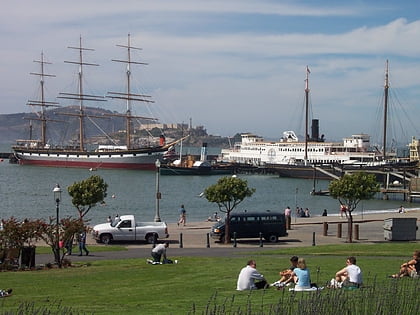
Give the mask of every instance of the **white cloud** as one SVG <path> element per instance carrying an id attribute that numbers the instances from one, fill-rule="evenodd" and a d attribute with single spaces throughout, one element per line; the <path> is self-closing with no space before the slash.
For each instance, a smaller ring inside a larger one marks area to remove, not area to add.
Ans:
<path id="1" fill-rule="evenodd" d="M 279 136 L 283 130 L 293 128 L 292 123 L 302 104 L 306 64 L 311 67 L 311 85 L 314 116 L 321 120 L 321 128 L 329 137 L 338 138 L 359 132 L 368 132 L 382 88 L 385 59 L 391 60 L 391 83 L 409 94 L 408 103 L 415 102 L 419 94 L 413 87 L 420 85 L 418 56 L 420 48 L 415 39 L 420 36 L 420 20 L 411 21 L 399 15 L 373 24 L 376 15 L 389 12 L 388 8 L 376 9 L 372 6 L 320 4 L 316 6 L 305 2 L 289 1 L 134 1 L 114 1 L 74 1 L 70 2 L 48 1 L 26 2 L 23 11 L 16 0 L 4 2 L 0 17 L 0 27 L 4 45 L 0 51 L 2 113 L 27 111 L 25 104 L 34 89 L 34 80 L 27 73 L 36 69 L 33 63 L 43 49 L 48 59 L 55 63 L 47 70 L 58 75 L 56 80 L 48 80 L 47 84 L 53 97 L 70 86 L 70 68 L 61 61 L 75 59 L 76 55 L 65 47 L 77 44 L 78 36 L 82 35 L 87 47 L 95 48 L 95 52 L 88 55 L 88 61 L 101 63 L 101 68 L 87 70 L 86 79 L 97 94 L 120 88 L 117 82 L 122 75 L 122 70 L 115 65 L 109 65 L 109 60 L 123 56 L 124 52 L 114 45 L 126 43 L 126 33 L 132 33 L 133 45 L 144 48 L 138 57 L 151 64 L 145 68 L 133 69 L 135 76 L 144 87 L 143 93 L 152 94 L 157 102 L 153 106 L 167 120 L 186 121 L 191 117 L 196 124 L 204 124 L 210 132 L 227 135 L 242 131 L 252 131 L 268 137 Z M 307 27 L 296 29 L 281 24 L 282 18 L 302 20 Z M 343 18 L 350 26 L 328 30 L 329 19 Z M 275 28 L 265 21 L 276 15 Z M 243 20 L 251 17 L 254 22 L 244 26 Z"/>

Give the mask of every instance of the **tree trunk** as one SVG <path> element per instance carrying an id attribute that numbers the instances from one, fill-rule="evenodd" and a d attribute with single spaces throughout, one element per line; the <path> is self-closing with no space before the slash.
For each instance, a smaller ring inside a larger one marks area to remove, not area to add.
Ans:
<path id="1" fill-rule="evenodd" d="M 225 235 L 224 244 L 228 244 L 231 243 L 230 230 L 230 211 L 227 211 L 226 215 L 225 224 Z"/>
<path id="2" fill-rule="evenodd" d="M 347 241 L 348 243 L 352 243 L 353 226 L 353 221 L 352 212 L 350 211 L 348 211 L 348 230 Z"/>

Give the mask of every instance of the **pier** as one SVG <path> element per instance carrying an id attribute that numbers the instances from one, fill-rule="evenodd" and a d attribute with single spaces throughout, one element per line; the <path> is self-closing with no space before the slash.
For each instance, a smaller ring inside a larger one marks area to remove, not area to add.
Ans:
<path id="1" fill-rule="evenodd" d="M 0 152 L 0 158 L 5 159 L 9 159 L 11 155 L 12 155 L 14 154 L 10 152 L 4 153 Z"/>

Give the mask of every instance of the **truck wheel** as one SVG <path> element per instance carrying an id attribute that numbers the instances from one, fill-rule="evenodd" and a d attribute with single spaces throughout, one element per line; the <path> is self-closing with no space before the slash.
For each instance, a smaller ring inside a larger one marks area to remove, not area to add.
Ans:
<path id="1" fill-rule="evenodd" d="M 146 242 L 150 244 L 154 244 L 158 237 L 156 233 L 149 233 L 151 234 L 147 234 L 145 238 Z"/>
<path id="2" fill-rule="evenodd" d="M 104 234 L 100 236 L 100 241 L 105 244 L 107 245 L 111 243 L 112 239 L 112 236 L 109 234 Z"/>
<path id="3" fill-rule="evenodd" d="M 278 236 L 275 234 L 270 234 L 266 237 L 265 238 L 266 240 L 271 243 L 276 243 L 278 240 Z"/>

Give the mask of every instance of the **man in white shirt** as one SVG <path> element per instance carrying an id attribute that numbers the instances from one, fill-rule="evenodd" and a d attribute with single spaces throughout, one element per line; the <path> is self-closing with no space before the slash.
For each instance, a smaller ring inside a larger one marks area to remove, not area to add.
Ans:
<path id="1" fill-rule="evenodd" d="M 160 263 L 161 261 L 162 255 L 165 262 L 167 259 L 166 254 L 166 250 L 169 246 L 169 242 L 164 242 L 166 243 L 156 245 L 152 250 L 151 255 L 153 258 L 153 262 L 156 263 Z"/>
<path id="2" fill-rule="evenodd" d="M 246 267 L 242 268 L 239 275 L 237 283 L 237 290 L 246 290 L 259 289 L 266 288 L 268 285 L 263 275 L 258 272 L 256 268 L 256 264 L 255 260 L 249 260 Z M 259 282 L 255 282 L 256 279 Z"/>
<path id="3" fill-rule="evenodd" d="M 360 268 L 356 264 L 356 258 L 352 256 L 351 256 L 347 258 L 346 263 L 348 265 L 336 273 L 335 278 L 336 281 L 342 283 L 342 287 L 360 287 L 362 283 L 362 273 Z"/>

